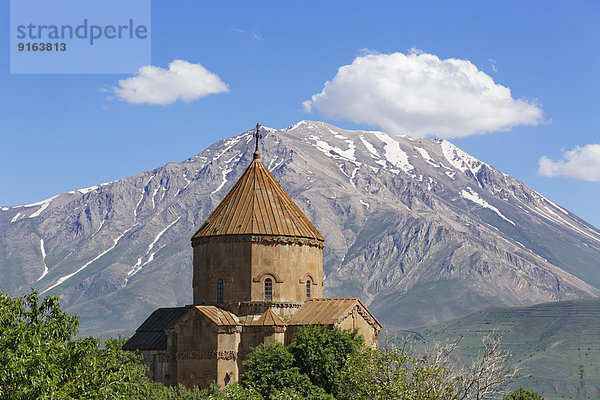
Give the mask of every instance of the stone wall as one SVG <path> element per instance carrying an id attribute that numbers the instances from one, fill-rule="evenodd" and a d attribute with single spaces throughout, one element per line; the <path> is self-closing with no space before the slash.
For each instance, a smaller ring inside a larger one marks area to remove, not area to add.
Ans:
<path id="1" fill-rule="evenodd" d="M 235 240 L 235 238 L 227 237 L 221 239 L 217 237 L 195 244 L 193 248 L 193 293 L 195 305 L 208 304 L 217 304 L 217 283 L 219 279 L 223 279 L 223 301 L 226 303 L 252 300 L 250 291 L 251 271 L 250 265 L 251 261 L 251 250 L 252 246 L 250 241 Z"/>
<path id="2" fill-rule="evenodd" d="M 297 238 L 242 235 L 232 235 L 195 239 L 193 243 L 193 269 L 194 273 L 193 282 L 194 304 L 216 304 L 214 305 L 265 301 L 265 280 L 272 279 L 272 303 L 303 303 L 306 299 L 306 282 L 310 280 L 310 297 L 319 298 L 323 295 L 322 243 L 312 240 Z M 223 303 L 218 303 L 217 286 L 219 280 L 223 280 Z"/>
<path id="3" fill-rule="evenodd" d="M 311 297 L 319 298 L 323 295 L 322 249 L 316 246 L 294 241 L 282 242 L 260 241 L 252 244 L 252 278 L 251 297 L 256 300 L 264 300 L 265 280 L 271 278 L 273 285 L 273 302 L 281 302 L 300 303 L 306 301 L 306 281 L 311 280 Z"/>
<path id="4" fill-rule="evenodd" d="M 175 385 L 180 383 L 188 387 L 196 386 L 207 388 L 210 383 L 215 381 L 221 385 L 238 380 L 238 350 L 241 338 L 241 326 L 218 326 L 198 312 L 190 317 L 184 317 L 168 335 L 167 355 L 171 374 L 170 384 Z"/>

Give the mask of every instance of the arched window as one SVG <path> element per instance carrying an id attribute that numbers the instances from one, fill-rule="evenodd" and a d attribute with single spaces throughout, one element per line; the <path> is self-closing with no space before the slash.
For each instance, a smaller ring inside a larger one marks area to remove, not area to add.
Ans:
<path id="1" fill-rule="evenodd" d="M 306 298 L 310 298 L 311 296 L 311 283 L 310 279 L 307 279 L 306 284 Z"/>
<path id="2" fill-rule="evenodd" d="M 264 287 L 265 301 L 272 301 L 272 281 L 270 278 L 266 278 L 264 283 Z"/>
<path id="3" fill-rule="evenodd" d="M 219 304 L 223 303 L 223 293 L 224 295 L 223 280 L 221 279 L 219 279 L 217 283 L 217 303 Z"/>

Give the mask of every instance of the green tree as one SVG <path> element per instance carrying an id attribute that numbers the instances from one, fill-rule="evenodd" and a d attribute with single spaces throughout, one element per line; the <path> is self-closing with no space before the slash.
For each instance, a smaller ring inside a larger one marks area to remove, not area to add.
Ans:
<path id="1" fill-rule="evenodd" d="M 322 325 L 302 326 L 287 349 L 294 357 L 294 365 L 298 367 L 300 371 L 308 376 L 313 384 L 317 385 L 336 397 L 343 391 L 342 383 L 346 368 L 346 363 L 351 355 L 361 350 L 364 346 L 363 338 L 358 334 L 357 330 L 351 331 L 344 331 L 340 329 L 330 329 Z"/>
<path id="2" fill-rule="evenodd" d="M 515 375 L 516 371 L 507 364 L 509 355 L 500 348 L 500 338 L 495 335 L 482 337 L 482 349 L 477 357 L 466 367 L 459 367 L 453 362 L 451 355 L 459 343 L 437 344 L 418 352 L 409 347 L 406 341 L 398 348 L 389 345 L 383 350 L 367 349 L 352 356 L 349 360 L 344 385 L 346 391 L 338 398 L 351 400 L 369 399 L 438 400 L 481 400 L 499 397 L 503 386 Z"/>
<path id="3" fill-rule="evenodd" d="M 344 390 L 338 399 L 359 400 L 363 399 L 384 400 L 450 400 L 459 399 L 457 392 L 457 380 L 448 368 L 431 360 L 429 355 L 416 356 L 407 351 L 406 347 L 400 348 L 390 348 L 383 350 L 366 349 L 350 357 L 343 384 Z"/>
<path id="4" fill-rule="evenodd" d="M 522 387 L 519 388 L 519 389 L 513 392 L 512 392 L 503 398 L 503 400 L 543 400 L 543 398 L 537 393 L 536 392 L 527 390 Z"/>
<path id="5" fill-rule="evenodd" d="M 149 381 L 145 374 L 146 369 L 140 362 L 142 356 L 121 350 L 124 340 L 115 339 L 104 341 L 92 338 L 78 338 L 78 317 L 66 315 L 60 308 L 58 297 L 47 297 L 41 300 L 36 292 L 32 291 L 20 297 L 14 298 L 0 291 L 0 398 L 5 399 L 94 398 L 99 399 L 151 398 L 153 393 L 160 393 L 161 387 Z"/>
<path id="6" fill-rule="evenodd" d="M 295 364 L 294 356 L 281 344 L 277 342 L 269 345 L 260 345 L 253 349 L 248 359 L 243 363 L 244 369 L 240 382 L 244 388 L 254 390 L 266 399 L 285 398 L 286 393 L 292 398 L 299 395 L 304 399 L 333 399 L 321 388 L 312 384 L 308 376 L 300 372 L 299 368 Z"/>

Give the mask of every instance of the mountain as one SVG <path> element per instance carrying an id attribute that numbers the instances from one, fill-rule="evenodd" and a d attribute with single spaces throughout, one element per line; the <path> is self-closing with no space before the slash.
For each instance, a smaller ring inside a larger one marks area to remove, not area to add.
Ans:
<path id="1" fill-rule="evenodd" d="M 325 237 L 324 267 L 326 296 L 359 296 L 383 323 L 404 327 L 436 323 L 490 306 L 516 306 L 600 295 L 600 231 L 522 183 L 475 158 L 445 140 L 419 139 L 370 131 L 348 131 L 320 122 L 302 121 L 284 130 L 262 128 L 261 158 L 281 184 Z M 191 281 L 192 273 L 190 238 L 250 163 L 254 149 L 252 130 L 218 142 L 192 158 L 120 180 L 66 193 L 37 203 L 14 207 L 0 207 L 0 288 L 9 293 L 21 293 L 31 287 L 45 294 L 58 293 L 67 311 L 81 315 L 83 333 L 106 336 L 118 333 L 130 334 L 155 308 L 188 304 L 192 301 Z"/>
<path id="2" fill-rule="evenodd" d="M 539 392 L 546 400 L 571 399 L 600 399 L 600 298 L 545 303 L 528 307 L 506 308 L 490 308 L 456 319 L 436 325 L 422 328 L 415 328 L 412 333 L 422 340 L 436 342 L 454 341 L 460 338 L 458 352 L 467 359 L 477 356 L 481 346 L 481 335 L 486 334 L 502 334 L 502 347 L 513 355 L 511 359 L 519 370 L 514 389 L 522 386 Z"/>

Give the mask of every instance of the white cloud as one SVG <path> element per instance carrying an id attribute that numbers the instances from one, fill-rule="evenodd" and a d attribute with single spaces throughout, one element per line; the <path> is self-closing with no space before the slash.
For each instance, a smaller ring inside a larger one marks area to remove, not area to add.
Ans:
<path id="1" fill-rule="evenodd" d="M 412 135 L 417 137 L 432 136 L 446 138 L 506 130 L 518 125 L 536 125 L 543 122 L 543 111 L 535 102 L 522 99 L 513 99 L 509 88 L 496 84 L 490 76 L 479 70 L 469 60 L 451 59 L 442 60 L 436 56 L 413 49 L 406 55 L 401 53 L 383 54 L 370 54 L 356 57 L 351 65 L 341 66 L 333 80 L 325 82 L 323 90 L 303 103 L 304 109 L 310 112 L 314 107 L 329 116 L 374 125 L 391 133 Z"/>
<path id="2" fill-rule="evenodd" d="M 182 60 L 175 60 L 169 64 L 169 68 L 165 69 L 151 65 L 141 67 L 136 76 L 119 81 L 119 85 L 110 89 L 119 99 L 132 103 L 142 103 L 166 105 L 178 100 L 189 101 L 195 100 L 209 95 L 228 91 L 228 86 L 215 74 L 207 70 L 200 64 L 195 64 Z"/>
<path id="3" fill-rule="evenodd" d="M 565 151 L 562 160 L 554 161 L 549 158 L 544 156 L 539 159 L 539 173 L 544 176 L 553 177 L 559 176 L 572 178 L 589 181 L 600 181 L 600 144 L 588 144 L 582 147 L 576 146 L 573 150 Z"/>

